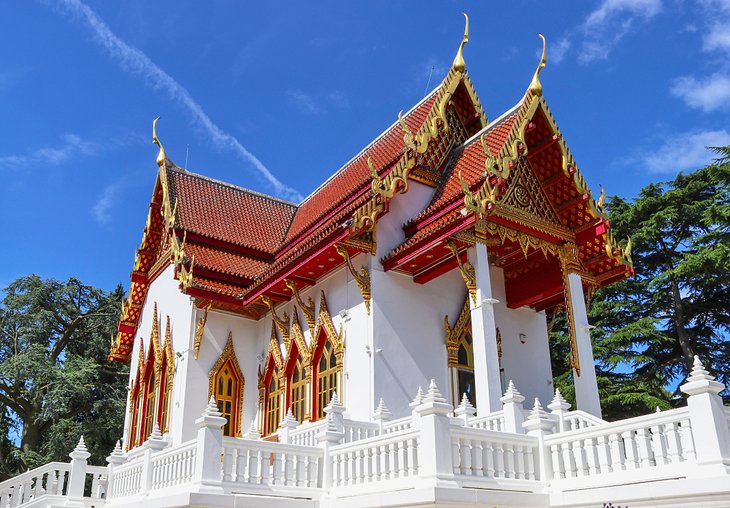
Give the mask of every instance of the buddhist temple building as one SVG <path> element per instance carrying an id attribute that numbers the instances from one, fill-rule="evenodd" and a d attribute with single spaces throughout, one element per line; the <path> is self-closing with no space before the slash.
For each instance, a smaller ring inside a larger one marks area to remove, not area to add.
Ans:
<path id="1" fill-rule="evenodd" d="M 68 470 L 68 500 L 114 506 L 521 506 L 600 507 L 605 502 L 634 506 L 730 506 L 730 413 L 717 402 L 723 386 L 706 373 L 699 360 L 682 390 L 689 395 L 688 407 L 617 422 L 603 421 L 586 307 L 594 290 L 633 275 L 630 240 L 613 238 L 603 192 L 592 194 L 549 108 L 539 77 L 547 62 L 544 37 L 542 57 L 511 109 L 489 119 L 466 69 L 463 51 L 469 37 L 469 22 L 449 71 L 432 91 L 405 112 L 393 113 L 394 123 L 333 174 L 323 171 L 324 184 L 298 204 L 211 179 L 175 165 L 153 127 L 153 141 L 160 147 L 148 216 L 109 359 L 130 364 L 129 394 L 123 435 L 106 468 L 85 469 L 83 441 L 73 453 L 71 468 L 46 476 L 37 475 L 0 489 L 12 502 L 25 502 L 37 484 L 49 491 Z M 558 309 L 567 315 L 576 404 L 574 409 L 554 388 L 546 314 Z"/>

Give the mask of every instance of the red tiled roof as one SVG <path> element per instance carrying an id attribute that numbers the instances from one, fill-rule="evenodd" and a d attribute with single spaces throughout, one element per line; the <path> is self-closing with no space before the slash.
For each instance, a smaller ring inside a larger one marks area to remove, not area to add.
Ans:
<path id="1" fill-rule="evenodd" d="M 199 267 L 225 274 L 244 278 L 253 279 L 264 271 L 270 264 L 266 262 L 244 254 L 237 253 L 224 249 L 196 243 L 188 242 L 185 246 L 185 254 L 190 258 L 194 256 L 195 260 L 195 267 Z"/>
<path id="2" fill-rule="evenodd" d="M 167 169 L 167 177 L 169 188 L 171 206 L 177 201 L 176 227 L 210 238 L 272 254 L 280 245 L 296 209 L 294 204 L 177 169 Z"/>
<path id="3" fill-rule="evenodd" d="M 293 240 L 358 191 L 370 186 L 371 178 L 367 162 L 368 157 L 372 157 L 373 164 L 380 171 L 396 162 L 405 149 L 402 129 L 397 121 L 382 135 L 361 153 L 349 162 L 302 203 L 299 207 L 286 237 L 286 243 Z M 411 131 L 416 132 L 424 122 L 432 106 L 439 89 L 437 89 L 403 117 L 405 121 Z"/>

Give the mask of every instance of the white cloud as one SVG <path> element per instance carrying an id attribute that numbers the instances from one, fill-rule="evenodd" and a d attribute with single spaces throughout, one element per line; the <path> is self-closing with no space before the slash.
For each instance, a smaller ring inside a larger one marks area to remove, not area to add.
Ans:
<path id="1" fill-rule="evenodd" d="M 725 20 L 713 23 L 703 37 L 703 51 L 714 51 L 719 50 L 730 54 L 730 19 L 725 19 Z"/>
<path id="2" fill-rule="evenodd" d="M 557 64 L 564 60 L 565 57 L 572 44 L 567 37 L 563 37 L 554 44 L 548 47 L 548 60 L 553 62 Z"/>
<path id="3" fill-rule="evenodd" d="M 99 147 L 95 143 L 84 140 L 76 134 L 68 133 L 61 136 L 62 144 L 55 146 L 47 146 L 39 148 L 34 151 L 29 153 L 4 155 L 0 156 L 0 169 L 19 169 L 31 167 L 56 166 L 63 164 L 72 158 L 79 155 L 84 156 L 92 156 L 98 153 Z"/>
<path id="4" fill-rule="evenodd" d="M 116 182 L 105 187 L 101 195 L 92 208 L 92 213 L 97 222 L 101 224 L 106 224 L 110 221 L 111 217 L 110 211 L 116 202 L 120 191 L 122 187 L 122 183 Z"/>
<path id="5" fill-rule="evenodd" d="M 142 77 L 154 88 L 166 91 L 170 98 L 185 108 L 194 120 L 207 133 L 214 145 L 220 148 L 231 150 L 251 165 L 273 189 L 277 195 L 296 201 L 302 200 L 302 195 L 296 190 L 287 186 L 274 176 L 265 165 L 233 136 L 216 125 L 184 87 L 154 63 L 142 51 L 127 44 L 114 34 L 105 22 L 90 8 L 79 0 L 59 0 L 58 4 L 66 9 L 69 13 L 85 22 L 93 32 L 96 40 L 124 70 Z"/>
<path id="6" fill-rule="evenodd" d="M 319 105 L 312 96 L 300 90 L 288 90 L 286 94 L 288 102 L 296 107 L 303 112 L 311 114 L 317 114 L 321 112 L 321 109 Z"/>
<path id="7" fill-rule="evenodd" d="M 633 158 L 632 162 L 640 164 L 653 173 L 676 173 L 680 171 L 691 171 L 705 166 L 710 163 L 716 158 L 716 154 L 705 147 L 726 146 L 730 145 L 730 133 L 726 130 L 716 130 L 710 131 L 694 130 L 665 138 L 663 144 L 652 152 L 646 152 L 640 156 Z"/>
<path id="8" fill-rule="evenodd" d="M 718 73 L 710 76 L 704 79 L 700 79 L 690 76 L 685 76 L 678 78 L 674 81 L 670 91 L 673 95 L 678 97 L 685 101 L 688 106 L 708 112 L 720 109 L 727 109 L 730 105 L 730 76 Z"/>
<path id="9" fill-rule="evenodd" d="M 633 28 L 636 20 L 648 21 L 659 13 L 662 8 L 662 0 L 603 0 L 596 9 L 587 16 L 580 29 L 584 37 L 580 47 L 578 57 L 580 62 L 585 63 L 608 58 L 610 52 Z"/>

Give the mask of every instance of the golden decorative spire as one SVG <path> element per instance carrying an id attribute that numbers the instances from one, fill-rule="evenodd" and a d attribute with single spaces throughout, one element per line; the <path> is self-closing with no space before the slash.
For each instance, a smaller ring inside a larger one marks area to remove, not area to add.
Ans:
<path id="1" fill-rule="evenodd" d="M 465 29 L 463 38 L 456 55 L 454 60 L 452 64 L 453 69 L 458 72 L 464 72 L 466 68 L 465 61 L 463 57 L 463 49 L 469 39 L 469 19 L 467 14 L 463 13 L 466 20 L 465 23 Z"/>
<path id="2" fill-rule="evenodd" d="M 157 157 L 156 161 L 159 167 L 163 167 L 165 163 L 166 158 L 166 154 L 164 149 L 157 135 L 156 130 L 156 125 L 160 118 L 159 115 L 153 122 L 153 135 L 152 140 L 153 144 L 158 145 L 160 149 Z"/>
<path id="3" fill-rule="evenodd" d="M 539 79 L 539 74 L 546 65 L 546 38 L 541 34 L 537 34 L 542 40 L 543 46 L 542 55 L 538 66 L 535 72 L 531 83 L 528 90 L 534 94 L 538 96 L 542 95 L 542 87 L 541 83 Z"/>

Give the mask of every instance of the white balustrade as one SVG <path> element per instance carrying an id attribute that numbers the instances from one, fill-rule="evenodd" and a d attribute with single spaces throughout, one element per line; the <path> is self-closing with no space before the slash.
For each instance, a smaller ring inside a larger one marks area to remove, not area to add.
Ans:
<path id="1" fill-rule="evenodd" d="M 141 487 L 143 463 L 143 456 L 137 456 L 114 468 L 112 474 L 111 490 L 108 494 L 108 499 L 116 499 L 135 495 L 141 493 Z"/>
<path id="2" fill-rule="evenodd" d="M 406 429 L 333 447 L 329 457 L 332 467 L 332 487 L 340 487 L 413 477 L 418 475 L 418 430 Z"/>
<path id="3" fill-rule="evenodd" d="M 566 430 L 578 430 L 599 425 L 607 424 L 607 422 L 595 416 L 583 411 L 577 410 L 565 413 L 564 417 L 565 427 Z"/>
<path id="4" fill-rule="evenodd" d="M 222 480 L 234 491 L 245 491 L 247 487 L 265 486 L 279 488 L 295 487 L 301 489 L 317 489 L 320 485 L 319 471 L 323 458 L 323 451 L 318 448 L 272 442 L 251 440 L 225 437 L 223 442 Z"/>
<path id="5" fill-rule="evenodd" d="M 490 430 L 451 426 L 452 454 L 454 473 L 457 477 L 478 477 L 496 479 L 537 480 L 536 463 L 538 453 L 538 440 L 533 437 Z"/>
<path id="6" fill-rule="evenodd" d="M 383 428 L 383 434 L 388 434 L 404 430 L 412 429 L 412 417 L 411 415 L 384 423 Z"/>
<path id="7" fill-rule="evenodd" d="M 505 421 L 503 411 L 497 411 L 481 417 L 473 418 L 469 419 L 468 426 L 473 428 L 494 431 L 504 431 L 505 425 Z"/>
<path id="8" fill-rule="evenodd" d="M 648 472 L 687 462 L 694 462 L 695 453 L 688 408 L 681 408 L 601 425 L 595 425 L 548 436 L 545 440 L 552 466 L 554 480 L 593 477 L 626 471 L 637 471 L 640 477 Z"/>
<path id="9" fill-rule="evenodd" d="M 53 462 L 19 475 L 4 482 L 0 483 L 0 508 L 13 508 L 32 501 L 37 501 L 44 496 L 52 496 L 59 497 L 67 495 L 69 477 L 71 468 L 69 463 Z M 87 466 L 87 476 L 91 476 L 91 482 L 85 491 L 84 496 L 91 499 L 104 499 L 106 495 L 106 481 L 107 467 Z"/>
<path id="10" fill-rule="evenodd" d="M 165 450 L 153 456 L 151 460 L 152 464 L 152 490 L 160 489 L 188 483 L 192 481 L 195 468 L 196 450 L 196 440 L 192 440 L 175 448 Z"/>

